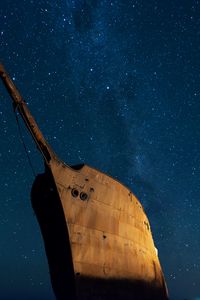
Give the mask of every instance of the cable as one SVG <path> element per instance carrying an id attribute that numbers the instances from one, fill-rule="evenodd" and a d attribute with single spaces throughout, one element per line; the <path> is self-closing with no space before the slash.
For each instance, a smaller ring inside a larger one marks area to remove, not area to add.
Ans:
<path id="1" fill-rule="evenodd" d="M 26 116 L 23 111 L 21 106 L 20 103 L 16 106 L 14 106 L 14 111 L 16 111 L 16 108 L 20 114 L 22 118 L 25 123 L 25 124 L 31 135 L 36 144 L 38 149 L 41 153 L 46 163 L 48 164 L 48 160 L 47 156 L 46 156 L 44 151 L 33 133 L 33 132 L 28 121 L 27 120 Z"/>
<path id="2" fill-rule="evenodd" d="M 21 142 L 22 143 L 26 153 L 29 164 L 31 169 L 34 176 L 34 177 L 36 176 L 36 172 L 35 171 L 29 155 L 26 145 L 24 141 L 24 138 L 23 137 L 21 128 L 18 116 L 16 112 L 14 110 L 14 112 L 16 119 L 18 129 Z"/>

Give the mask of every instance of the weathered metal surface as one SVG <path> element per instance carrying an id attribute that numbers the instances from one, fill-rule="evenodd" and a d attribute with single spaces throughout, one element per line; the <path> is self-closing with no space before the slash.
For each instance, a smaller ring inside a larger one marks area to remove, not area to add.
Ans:
<path id="1" fill-rule="evenodd" d="M 60 197 L 62 204 L 68 229 L 73 261 L 74 271 L 77 276 L 89 277 L 93 278 L 130 280 L 131 281 L 140 280 L 149 285 L 153 284 L 157 286 L 167 298 L 167 293 L 163 275 L 152 237 L 149 222 L 143 209 L 139 201 L 125 186 L 108 176 L 86 165 L 79 170 L 74 170 L 59 161 L 51 160 L 50 166 Z M 87 194 L 87 198 L 84 202 L 80 197 L 81 193 Z M 77 190 L 75 197 L 72 191 Z"/>

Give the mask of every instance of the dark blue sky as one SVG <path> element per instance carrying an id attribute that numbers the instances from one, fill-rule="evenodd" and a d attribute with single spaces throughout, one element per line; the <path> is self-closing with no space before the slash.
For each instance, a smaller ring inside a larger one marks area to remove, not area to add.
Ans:
<path id="1" fill-rule="evenodd" d="M 42 1 L 28 0 L 20 1 L 2 0 L 0 10 L 0 58 L 15 81 L 44 134 L 59 156 L 69 164 L 84 162 L 113 176 L 129 187 L 138 197 L 143 205 L 151 223 L 153 234 L 172 300 L 196 300 L 200 298 L 200 225 L 199 221 L 200 213 L 199 155 L 200 143 L 200 1 L 172 0 L 164 1 L 148 0 L 134 1 L 56 0 Z M 0 185 L 1 190 L 0 203 L 0 290 L 4 300 L 46 299 L 51 300 L 55 299 L 51 289 L 43 243 L 37 222 L 32 210 L 30 200 L 30 190 L 34 177 L 32 173 L 19 137 L 10 99 L 1 84 L 0 91 L 0 166 L 1 170 Z M 24 128 L 23 133 L 36 174 L 43 170 L 42 159 Z"/>

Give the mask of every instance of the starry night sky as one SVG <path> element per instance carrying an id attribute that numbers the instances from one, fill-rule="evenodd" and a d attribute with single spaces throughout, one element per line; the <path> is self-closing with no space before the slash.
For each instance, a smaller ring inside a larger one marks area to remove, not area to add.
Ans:
<path id="1" fill-rule="evenodd" d="M 150 221 L 155 241 L 172 300 L 198 300 L 200 296 L 200 206 L 199 202 L 200 194 L 199 174 L 200 158 L 199 154 L 200 144 L 200 1 L 172 0 L 163 1 L 155 0 L 138 1 L 122 0 L 105 1 L 89 0 L 19 0 L 1 0 L 0 13 L 0 58 L 21 92 L 45 136 L 61 159 L 70 164 L 85 163 L 102 171 L 121 181 L 137 195 L 144 207 Z M 34 177 L 21 142 L 9 96 L 1 83 L 0 88 L 0 166 L 1 170 L 0 183 L 0 292 L 2 300 L 35 300 L 39 299 L 50 300 L 55 299 L 51 287 L 47 263 L 40 231 L 30 203 L 30 191 Z M 42 159 L 21 121 L 23 136 L 36 173 L 44 171 Z"/>

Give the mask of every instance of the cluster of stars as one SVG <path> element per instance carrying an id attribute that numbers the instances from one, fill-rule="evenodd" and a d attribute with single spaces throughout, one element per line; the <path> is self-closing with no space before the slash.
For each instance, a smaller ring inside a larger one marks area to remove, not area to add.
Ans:
<path id="1" fill-rule="evenodd" d="M 150 220 L 172 300 L 195 299 L 200 289 L 197 276 L 200 264 L 200 257 L 193 253 L 198 253 L 199 245 L 199 199 L 200 193 L 198 181 L 199 167 L 199 87 L 200 81 L 199 70 L 199 40 L 198 17 L 199 1 L 178 4 L 174 1 L 169 7 L 163 1 L 101 1 L 95 5 L 95 1 L 39 1 L 36 8 L 33 0 L 21 3 L 13 1 L 12 8 L 5 2 L 0 9 L 0 20 L 2 25 L 0 33 L 0 43 L 2 50 L 2 59 L 13 79 L 20 89 L 46 137 L 62 158 L 69 164 L 84 162 L 108 173 L 130 187 L 140 199 Z M 29 238 L 24 239 L 24 232 L 31 219 L 31 206 L 26 211 L 25 203 L 29 197 L 33 174 L 28 173 L 28 163 L 16 129 L 8 112 L 12 107 L 3 104 L 0 113 L 2 147 L 0 157 L 2 176 L 0 183 L 2 196 L 2 209 L 0 213 L 3 238 L 11 249 L 23 241 L 27 246 L 17 251 L 19 262 L 29 264 L 37 259 L 40 263 L 41 237 L 34 249 Z M 41 161 L 36 155 L 33 144 L 29 144 L 28 151 L 40 173 L 43 168 Z M 29 277 L 30 285 L 35 287 L 51 284 L 40 279 L 37 283 L 36 275 Z M 40 271 L 44 279 L 49 270 L 43 264 Z M 31 225 L 30 232 L 38 236 L 33 218 Z M 7 240 L 10 231 L 14 237 L 12 242 Z M 185 276 L 189 280 L 182 286 Z M 26 142 L 29 143 L 28 136 L 24 133 Z M 3 98 L 7 97 L 2 88 Z M 1 259 L 5 254 L 0 250 Z M 9 282 L 15 282 L 12 276 Z M 31 18 L 26 17 L 29 11 Z"/>

